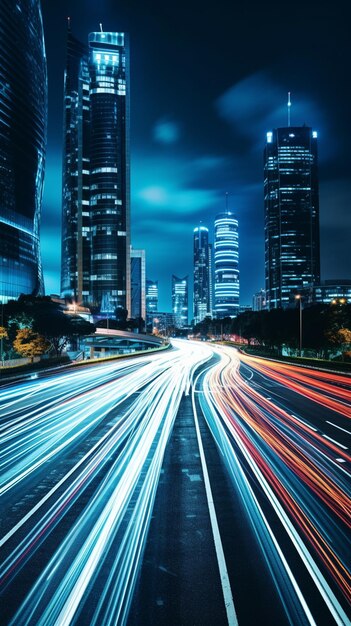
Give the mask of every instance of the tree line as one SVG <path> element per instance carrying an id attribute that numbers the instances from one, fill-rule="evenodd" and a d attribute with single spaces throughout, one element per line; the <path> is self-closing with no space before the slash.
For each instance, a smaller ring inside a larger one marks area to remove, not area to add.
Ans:
<path id="1" fill-rule="evenodd" d="M 279 308 L 268 311 L 246 311 L 240 314 L 235 318 L 225 318 L 221 320 L 207 318 L 194 327 L 194 333 L 203 336 L 226 336 L 235 334 L 247 340 L 249 345 L 253 343 L 258 344 L 270 352 L 281 354 L 283 347 L 292 352 L 299 350 L 300 334 L 300 317 L 299 308 L 285 309 Z M 307 307 L 302 310 L 302 346 L 304 350 L 314 351 L 317 357 L 326 358 L 336 350 L 346 353 L 347 357 L 351 346 L 351 304 L 336 303 L 327 305 L 321 304 Z"/>

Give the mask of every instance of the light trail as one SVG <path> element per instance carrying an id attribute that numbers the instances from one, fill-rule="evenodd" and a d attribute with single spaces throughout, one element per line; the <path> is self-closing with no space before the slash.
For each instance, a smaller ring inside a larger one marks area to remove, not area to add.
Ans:
<path id="1" fill-rule="evenodd" d="M 248 515 L 257 532 L 274 534 L 250 491 L 253 473 L 265 494 L 268 502 L 280 520 L 318 588 L 336 623 L 341 625 L 350 624 L 347 616 L 331 587 L 331 580 L 349 603 L 351 596 L 351 587 L 349 555 L 351 518 L 350 484 L 335 462 L 335 453 L 348 463 L 351 459 L 348 454 L 323 434 L 273 402 L 248 383 L 240 374 L 240 361 L 256 371 L 319 404 L 326 398 L 326 405 L 342 418 L 350 412 L 350 378 L 341 377 L 343 388 L 343 403 L 338 400 L 339 386 L 336 390 L 322 375 L 319 380 L 318 372 L 299 372 L 298 368 L 286 367 L 255 359 L 252 366 L 250 359 L 229 348 L 218 349 L 222 361 L 204 376 L 204 396 L 200 396 L 200 402 L 211 430 L 221 450 L 225 449 L 227 464 L 237 488 L 246 502 Z M 288 577 L 296 592 L 295 582 L 290 573 Z M 240 474 L 247 487 L 239 481 Z M 278 576 L 277 581 L 285 579 Z"/>
<path id="2" fill-rule="evenodd" d="M 176 350 L 139 360 L 139 368 L 131 367 L 131 361 L 117 367 L 102 368 L 100 376 L 79 377 L 79 381 L 71 374 L 52 387 L 53 400 L 48 408 L 42 407 L 33 415 L 21 415 L 14 428 L 11 419 L 14 403 L 8 403 L 8 415 L 3 416 L 3 424 L 9 425 L 3 429 L 2 489 L 7 499 L 20 489 L 23 481 L 31 485 L 40 482 L 48 463 L 55 463 L 70 454 L 73 443 L 91 439 L 93 443 L 86 454 L 16 523 L 9 529 L 2 540 L 2 546 L 8 545 L 8 553 L 0 569 L 0 577 L 4 587 L 15 583 L 25 564 L 36 558 L 39 546 L 47 544 L 53 532 L 63 533 L 62 539 L 30 590 L 10 623 L 18 625 L 71 624 L 83 610 L 89 623 L 103 625 L 125 623 L 151 514 L 165 449 L 182 395 L 187 392 L 195 368 L 213 354 L 208 348 L 180 342 Z M 88 491 L 92 491 L 86 504 L 80 505 L 80 512 L 74 523 L 66 524 L 70 511 Z M 97 606 L 89 601 L 90 594 L 97 592 L 100 599 Z M 41 392 L 43 386 L 36 383 L 34 392 L 29 388 L 30 397 Z M 119 406 L 130 398 L 129 406 L 120 415 Z M 50 395 L 50 389 L 45 385 L 43 390 Z M 142 393 L 132 397 L 135 392 L 142 389 Z M 104 422 L 105 432 L 99 430 Z M 73 398 L 73 386 L 77 394 Z M 97 428 L 98 436 L 92 436 Z"/>
<path id="3" fill-rule="evenodd" d="M 174 341 L 175 349 L 74 371 L 5 387 L 0 394 L 0 489 L 3 505 L 0 576 L 0 591 L 14 603 L 8 613 L 10 626 L 58 626 L 82 623 L 101 626 L 126 624 L 150 522 L 164 455 L 182 397 L 193 387 L 193 404 L 199 402 L 244 512 L 244 521 L 252 541 L 252 555 L 259 554 L 272 581 L 288 624 L 316 626 L 319 622 L 307 591 L 314 584 L 332 624 L 350 626 L 345 607 L 351 596 L 350 563 L 350 529 L 351 525 L 349 428 L 346 420 L 351 416 L 350 378 L 247 357 L 230 348 L 211 348 L 200 342 Z M 216 499 L 211 464 L 206 465 L 206 447 L 200 447 L 212 515 Z M 214 350 L 220 359 L 198 375 L 197 368 L 211 358 Z M 236 609 L 236 591 L 227 575 L 226 585 L 232 589 Z M 302 577 L 296 563 L 297 558 L 305 573 Z M 200 435 L 200 421 L 196 421 L 198 439 Z M 228 560 L 223 547 L 223 564 Z"/>

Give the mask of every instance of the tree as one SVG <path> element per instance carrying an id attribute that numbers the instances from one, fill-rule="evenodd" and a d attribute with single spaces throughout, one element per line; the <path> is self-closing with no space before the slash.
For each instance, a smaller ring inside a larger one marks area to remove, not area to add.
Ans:
<path id="1" fill-rule="evenodd" d="M 34 356 L 39 356 L 45 353 L 48 349 L 50 345 L 48 341 L 43 337 L 29 328 L 18 329 L 13 345 L 13 346 L 17 353 L 24 357 L 28 357 L 31 359 L 31 363 L 33 363 Z"/>
<path id="2" fill-rule="evenodd" d="M 343 352 L 343 348 L 345 348 L 351 344 L 351 331 L 346 328 L 342 328 L 338 329 L 334 329 L 326 333 L 328 342 L 329 341 L 332 346 L 339 347 Z"/>
<path id="3" fill-rule="evenodd" d="M 6 328 L 2 326 L 0 326 L 0 340 L 4 339 L 8 337 L 8 334 Z"/>

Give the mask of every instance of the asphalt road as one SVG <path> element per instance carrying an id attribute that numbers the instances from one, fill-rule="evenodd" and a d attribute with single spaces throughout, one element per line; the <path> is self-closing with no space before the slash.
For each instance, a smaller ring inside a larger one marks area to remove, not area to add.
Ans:
<path id="1" fill-rule="evenodd" d="M 0 388 L 0 441 L 1 549 L 0 580 L 2 625 L 33 626 L 91 625 L 168 626 L 257 625 L 350 624 L 350 456 L 351 378 L 247 357 L 230 348 L 212 348 L 204 344 L 176 341 L 174 350 L 14 384 Z"/>

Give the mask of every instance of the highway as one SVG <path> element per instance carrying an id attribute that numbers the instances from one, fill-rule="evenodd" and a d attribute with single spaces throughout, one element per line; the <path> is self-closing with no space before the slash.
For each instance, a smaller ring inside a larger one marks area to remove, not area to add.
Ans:
<path id="1" fill-rule="evenodd" d="M 0 492 L 2 500 L 0 586 L 2 605 L 2 624 L 17 626 L 107 625 L 195 624 L 201 626 L 225 624 L 247 626 L 261 622 L 276 626 L 310 624 L 321 626 L 350 624 L 350 457 L 351 377 L 244 356 L 232 348 L 175 340 L 173 350 L 68 371 L 2 386 L 0 396 Z"/>

